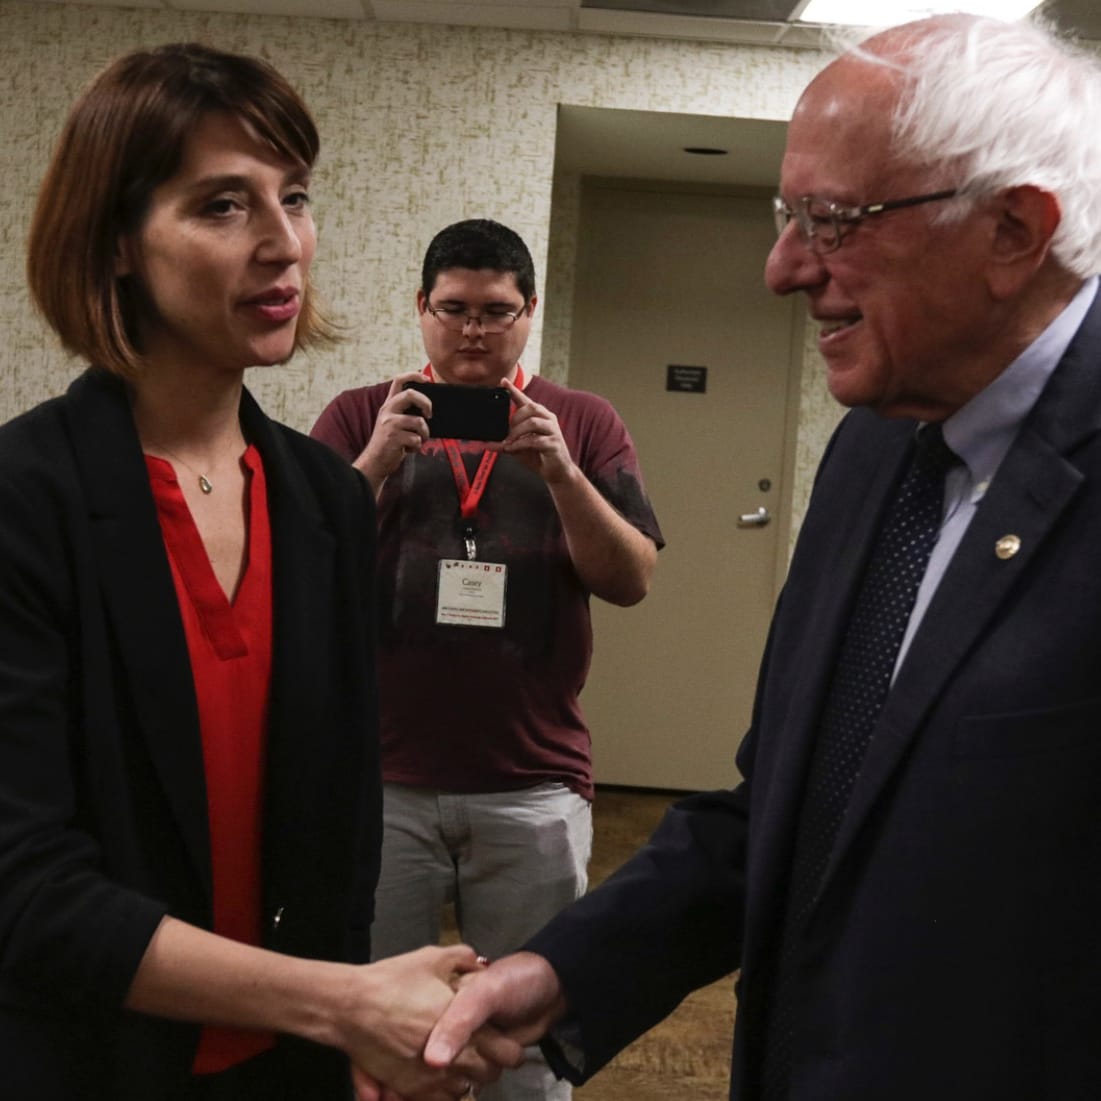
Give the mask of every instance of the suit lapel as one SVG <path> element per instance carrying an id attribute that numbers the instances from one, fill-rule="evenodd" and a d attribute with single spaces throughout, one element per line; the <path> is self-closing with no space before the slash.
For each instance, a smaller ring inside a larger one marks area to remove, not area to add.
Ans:
<path id="1" fill-rule="evenodd" d="M 913 422 L 893 422 L 842 470 L 832 471 L 824 467 L 820 478 L 834 480 L 836 484 L 822 487 L 823 507 L 807 516 L 782 600 L 789 606 L 799 636 L 799 652 L 788 666 L 800 677 L 796 692 L 790 699 L 786 726 L 790 739 L 785 756 L 798 764 L 798 775 L 801 780 L 808 748 L 814 744 L 819 713 L 832 679 L 834 662 L 878 527 L 896 486 L 912 440 Z M 854 476 L 854 465 L 865 476 Z M 865 414 L 853 413 L 854 420 Z"/>
<path id="2" fill-rule="evenodd" d="M 1016 587 L 1025 580 L 1034 561 L 1074 498 L 1085 476 L 1068 456 L 1081 442 L 1101 429 L 1101 385 L 1093 352 L 1101 341 L 1101 307 L 1095 304 L 1013 444 L 948 567 L 915 637 L 880 717 L 823 880 L 823 895 L 838 865 L 948 683 Z M 1009 534 L 1019 537 L 1020 550 L 1005 560 L 994 553 L 998 540 Z"/>
<path id="3" fill-rule="evenodd" d="M 264 841 L 268 873 L 288 873 L 288 863 L 316 860 L 317 852 L 302 825 L 318 817 L 312 801 L 326 796 L 311 779 L 326 762 L 326 731 L 317 716 L 317 688 L 330 680 L 327 670 L 333 612 L 335 539 L 317 504 L 317 498 L 287 442 L 246 391 L 242 400 L 242 422 L 247 437 L 256 444 L 263 458 L 267 485 L 272 544 L 273 592 L 273 655 L 265 788 L 265 818 Z M 280 882 L 271 882 L 269 874 L 268 889 L 281 894 Z M 271 854 L 281 853 L 281 868 L 272 865 Z"/>
<path id="4" fill-rule="evenodd" d="M 204 765 L 190 662 L 170 568 L 139 443 L 122 382 L 95 369 L 78 378 L 71 387 L 65 412 L 89 508 L 89 518 L 102 585 L 104 606 L 120 655 L 136 721 L 199 878 L 210 895 L 212 889 Z M 311 821 L 310 802 L 320 794 L 308 780 L 325 754 L 325 732 L 316 722 L 316 686 L 326 682 L 327 651 L 333 605 L 335 540 L 318 507 L 315 494 L 286 442 L 246 391 L 242 396 L 241 417 L 246 437 L 255 443 L 265 463 L 273 555 L 273 660 L 267 760 L 265 852 L 302 850 L 302 860 L 317 859 L 309 839 L 293 828 L 277 836 L 277 824 Z"/>
<path id="5" fill-rule="evenodd" d="M 188 653 L 171 573 L 141 452 L 123 384 L 104 372 L 89 370 L 72 384 L 66 406 L 69 430 L 89 506 L 89 523 L 101 580 L 104 608 L 120 655 L 138 729 L 146 741 L 153 764 L 199 877 L 210 893 L 209 840 L 202 750 Z"/>
<path id="6" fill-rule="evenodd" d="M 929 607 L 880 716 L 824 876 L 823 887 L 879 797 L 943 689 L 1033 561 L 1082 481 L 1078 472 L 1030 432 L 1028 439 L 1019 439 L 999 471 L 988 497 L 979 508 Z M 998 540 L 1009 533 L 1019 536 L 1022 550 L 1010 559 L 999 559 L 994 550 Z"/>
<path id="7" fill-rule="evenodd" d="M 873 415 L 857 410 L 849 415 L 840 432 L 854 431 L 859 452 L 831 468 L 829 461 L 832 447 L 849 445 L 838 437 L 824 457 L 817 484 L 815 502 L 804 523 L 781 602 L 779 631 L 787 638 L 797 638 L 798 651 L 790 657 L 778 655 L 781 683 L 770 673 L 774 694 L 782 695 L 782 703 L 769 696 L 765 708 L 783 707 L 781 724 L 765 713 L 766 738 L 754 776 L 754 788 L 765 792 L 764 804 L 754 808 L 757 870 L 747 920 L 745 959 L 756 960 L 755 946 L 769 939 L 776 931 L 777 904 L 783 897 L 790 868 L 790 856 L 822 709 L 852 605 L 881 519 L 909 454 L 914 428 L 913 421 L 877 422 L 876 434 L 860 433 L 859 423 Z"/>

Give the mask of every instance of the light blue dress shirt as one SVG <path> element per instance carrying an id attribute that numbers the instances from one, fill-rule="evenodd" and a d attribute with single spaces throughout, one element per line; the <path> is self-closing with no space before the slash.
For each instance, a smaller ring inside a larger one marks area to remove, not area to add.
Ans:
<path id="1" fill-rule="evenodd" d="M 895 666 L 898 671 L 933 596 L 980 503 L 992 483 L 1021 426 L 1032 409 L 1083 320 L 1098 290 L 1098 276 L 1086 280 L 1070 303 L 1026 350 L 1019 355 L 997 378 L 943 423 L 945 441 L 963 462 L 947 474 L 942 524 L 912 611 Z"/>

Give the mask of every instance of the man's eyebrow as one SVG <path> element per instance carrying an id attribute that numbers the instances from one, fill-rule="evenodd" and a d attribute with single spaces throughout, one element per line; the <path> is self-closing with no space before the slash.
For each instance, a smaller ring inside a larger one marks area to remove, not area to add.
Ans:
<path id="1" fill-rule="evenodd" d="M 501 299 L 484 302 L 480 308 L 485 309 L 506 309 L 512 311 L 518 308 L 516 303 L 508 300 Z M 444 298 L 436 300 L 436 306 L 449 306 L 466 308 L 469 304 L 466 300 L 455 298 Z"/>

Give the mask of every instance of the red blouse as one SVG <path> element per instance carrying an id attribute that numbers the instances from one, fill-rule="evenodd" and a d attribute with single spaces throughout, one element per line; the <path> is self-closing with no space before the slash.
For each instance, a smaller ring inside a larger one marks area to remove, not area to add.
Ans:
<path id="1" fill-rule="evenodd" d="M 261 942 L 261 838 L 263 783 L 272 640 L 271 544 L 264 472 L 258 451 L 251 445 L 243 457 L 248 479 L 247 562 L 232 604 L 217 580 L 171 464 L 149 455 L 145 458 L 180 607 L 194 680 L 205 768 L 213 882 L 214 932 L 253 946 Z M 202 1074 L 220 1071 L 274 1046 L 274 1034 L 204 1027 L 192 1071 Z"/>

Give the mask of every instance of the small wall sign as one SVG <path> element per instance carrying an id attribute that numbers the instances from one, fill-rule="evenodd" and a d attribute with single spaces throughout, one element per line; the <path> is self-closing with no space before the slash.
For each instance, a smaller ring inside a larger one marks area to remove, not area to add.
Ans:
<path id="1" fill-rule="evenodd" d="M 691 393 L 706 393 L 707 367 L 701 366 L 675 365 L 667 365 L 666 391 L 671 391 Z"/>

